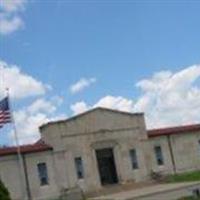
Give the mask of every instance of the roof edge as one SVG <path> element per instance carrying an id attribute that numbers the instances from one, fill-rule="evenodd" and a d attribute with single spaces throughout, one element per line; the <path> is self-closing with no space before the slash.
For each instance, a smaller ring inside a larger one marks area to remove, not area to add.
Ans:
<path id="1" fill-rule="evenodd" d="M 122 111 L 114 109 L 102 107 L 97 107 L 90 109 L 84 112 L 73 116 L 66 119 L 61 120 L 53 121 L 48 122 L 40 126 L 39 129 L 41 130 L 47 126 L 52 124 L 61 123 L 67 122 L 78 118 L 83 116 L 94 111 L 98 110 L 102 110 L 111 112 L 120 113 L 122 114 L 134 116 L 135 115 L 144 115 L 144 113 L 142 112 L 138 112 L 134 113 L 125 111 Z"/>
<path id="2" fill-rule="evenodd" d="M 41 152 L 46 151 L 53 150 L 53 147 L 47 144 L 43 143 L 33 143 L 35 144 L 20 145 L 20 150 L 21 154 L 25 154 Z M 16 146 L 11 146 L 9 147 L 4 147 L 0 148 L 0 157 L 11 155 L 14 155 L 18 153 L 18 147 Z"/>
<path id="3" fill-rule="evenodd" d="M 153 129 L 147 130 L 148 137 L 150 138 L 164 136 L 168 136 L 170 135 L 181 134 L 190 132 L 194 131 L 192 132 L 200 131 L 200 124 L 192 124 L 188 125 L 185 125 L 169 127 Z"/>

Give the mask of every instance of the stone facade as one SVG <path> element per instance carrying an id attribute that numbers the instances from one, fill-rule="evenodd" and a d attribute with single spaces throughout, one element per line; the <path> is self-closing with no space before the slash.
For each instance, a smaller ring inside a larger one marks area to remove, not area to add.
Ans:
<path id="1" fill-rule="evenodd" d="M 150 142 L 152 147 L 158 144 L 160 144 L 162 147 L 165 163 L 163 166 L 159 167 L 155 165 L 155 160 L 151 163 L 154 163 L 153 169 L 156 171 L 161 170 L 159 171 L 163 171 L 166 173 L 178 173 L 186 171 L 199 170 L 200 170 L 200 131 L 191 131 L 186 134 L 175 134 L 168 136 L 163 136 L 150 138 Z M 170 151 L 170 145 L 171 147 L 171 154 Z M 174 163 L 173 165 L 173 161 L 174 159 Z M 171 145 L 168 144 L 171 143 Z"/>
<path id="2" fill-rule="evenodd" d="M 62 190 L 73 188 L 78 186 L 85 192 L 90 192 L 100 189 L 107 184 L 113 182 L 122 184 L 131 181 L 138 182 L 148 180 L 152 171 L 161 171 L 164 173 L 173 173 L 200 169 L 200 126 L 196 125 L 177 128 L 153 130 L 147 131 L 145 126 L 144 115 L 141 113 L 128 113 L 101 108 L 97 108 L 66 120 L 55 122 L 51 122 L 40 127 L 41 135 L 41 141 L 28 147 L 22 147 L 23 174 L 21 179 L 18 160 L 15 147 L 13 150 L 0 149 L 0 176 L 10 191 L 13 199 L 23 199 L 24 195 L 32 199 L 50 199 L 59 196 Z M 48 179 L 48 183 L 42 186 L 38 174 L 38 163 L 45 163 L 47 167 Z M 158 164 L 158 158 L 155 153 L 155 147 L 159 147 L 160 153 L 162 164 Z M 130 153 L 130 149 L 135 151 L 134 164 Z M 22 189 L 24 184 L 29 186 L 24 192 Z M 108 157 L 104 152 L 110 152 Z M 109 178 L 104 176 L 113 174 Z M 105 172 L 109 170 L 109 174 Z"/>

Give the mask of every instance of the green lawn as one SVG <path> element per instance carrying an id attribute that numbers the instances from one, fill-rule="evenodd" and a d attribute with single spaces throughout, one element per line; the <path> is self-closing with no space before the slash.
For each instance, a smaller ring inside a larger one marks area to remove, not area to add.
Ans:
<path id="1" fill-rule="evenodd" d="M 200 198 L 190 197 L 184 197 L 180 199 L 177 200 L 200 200 Z"/>
<path id="2" fill-rule="evenodd" d="M 166 181 L 169 183 L 184 182 L 199 181 L 200 181 L 200 171 L 195 171 L 191 172 L 182 173 L 174 175 L 169 175 L 166 177 Z"/>

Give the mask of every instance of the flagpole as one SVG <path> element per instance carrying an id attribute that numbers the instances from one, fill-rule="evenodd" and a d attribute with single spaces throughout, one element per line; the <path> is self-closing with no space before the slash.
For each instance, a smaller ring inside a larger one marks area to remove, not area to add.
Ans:
<path id="1" fill-rule="evenodd" d="M 26 200 L 25 193 L 25 191 L 24 170 L 23 160 L 20 147 L 19 140 L 17 133 L 17 130 L 14 117 L 12 109 L 12 105 L 11 105 L 9 93 L 9 89 L 7 87 L 6 92 L 7 90 L 8 103 L 10 111 L 11 119 L 11 121 L 13 125 L 14 136 L 17 149 L 17 153 L 19 164 L 20 172 L 21 186 L 22 198 L 25 200 Z"/>

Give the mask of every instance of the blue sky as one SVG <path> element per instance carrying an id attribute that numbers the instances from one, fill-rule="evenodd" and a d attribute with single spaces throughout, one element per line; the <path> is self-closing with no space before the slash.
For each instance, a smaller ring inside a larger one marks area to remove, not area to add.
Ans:
<path id="1" fill-rule="evenodd" d="M 200 97 L 199 79 L 200 75 L 199 69 L 200 57 L 200 28 L 199 24 L 200 18 L 200 3 L 196 1 L 108 1 L 60 1 L 37 1 L 15 0 L 7 3 L 3 0 L 0 11 L 0 60 L 4 63 L 1 72 L 2 85 L 12 87 L 8 79 L 8 75 L 15 64 L 21 70 L 19 74 L 31 77 L 36 81 L 42 83 L 43 93 L 38 86 L 32 90 L 39 90 L 33 94 L 13 95 L 13 102 L 16 118 L 20 115 L 34 117 L 39 119 L 38 114 L 42 114 L 41 122 L 50 119 L 70 116 L 99 105 L 132 112 L 138 111 L 147 112 L 147 124 L 151 127 L 200 122 L 200 117 L 194 111 L 198 109 Z M 31 142 L 39 136 L 33 127 L 27 127 L 26 133 L 21 133 L 22 143 Z M 2 131 L 7 133 L 0 143 L 10 143 L 13 135 L 5 127 Z M 40 108 L 30 114 L 30 106 L 36 101 L 40 101 Z M 78 92 L 71 92 L 70 87 L 79 82 Z M 41 106 L 45 104 L 51 104 L 52 112 L 48 112 Z M 10 89 L 19 94 L 21 85 L 16 83 L 16 88 Z M 19 130 L 24 129 L 23 120 L 17 119 L 19 126 Z M 181 107 L 174 111 L 174 105 L 179 105 L 181 100 Z M 16 17 L 20 19 L 15 23 L 11 23 Z M 161 117 L 165 119 L 159 123 L 155 125 Z M 170 100 L 162 100 L 166 95 Z M 159 88 L 150 87 L 154 84 Z M 166 85 L 170 86 L 166 92 Z M 81 82 L 84 86 L 79 88 Z M 4 92 L 0 92 L 1 97 Z M 181 114 L 180 110 L 185 110 Z M 190 104 L 194 105 L 192 109 Z"/>

